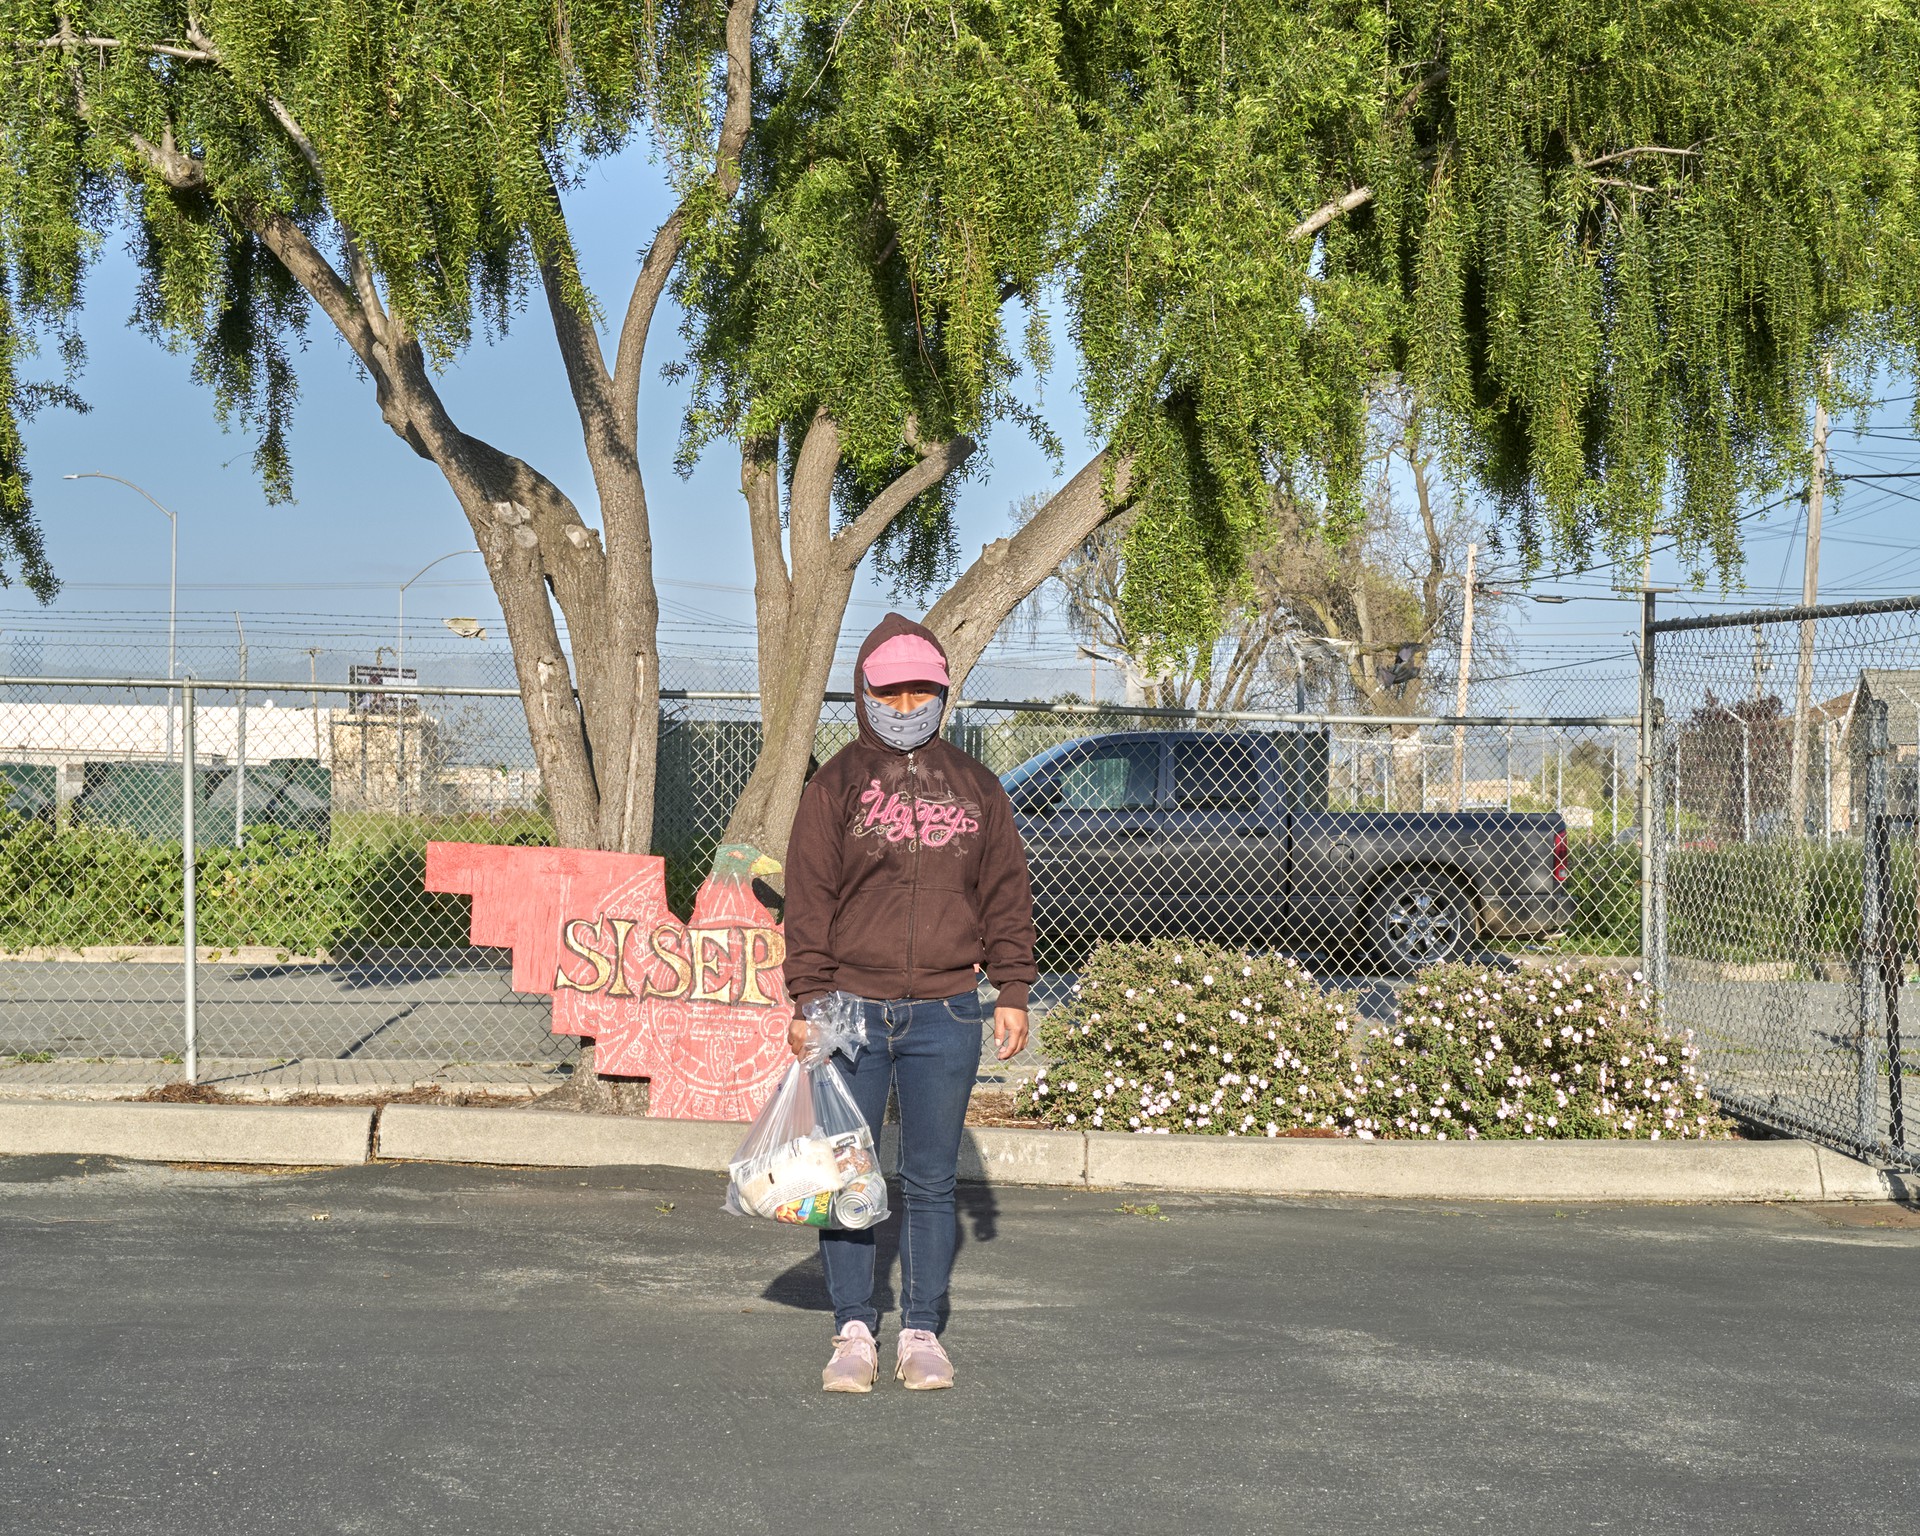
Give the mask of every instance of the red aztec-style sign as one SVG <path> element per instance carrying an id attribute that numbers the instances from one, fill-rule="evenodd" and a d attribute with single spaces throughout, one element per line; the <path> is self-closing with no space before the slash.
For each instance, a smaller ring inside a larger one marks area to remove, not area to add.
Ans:
<path id="1" fill-rule="evenodd" d="M 782 976 L 785 936 L 741 872 L 715 870 L 697 891 L 691 922 L 682 922 L 667 905 L 664 861 L 658 857 L 572 849 L 429 843 L 425 888 L 472 896 L 471 939 L 475 945 L 512 948 L 512 988 L 553 996 L 552 1031 L 596 1040 L 595 1065 L 600 1074 L 650 1078 L 649 1114 L 674 1118 L 749 1120 L 792 1060 L 785 1041 L 791 1011 Z"/>

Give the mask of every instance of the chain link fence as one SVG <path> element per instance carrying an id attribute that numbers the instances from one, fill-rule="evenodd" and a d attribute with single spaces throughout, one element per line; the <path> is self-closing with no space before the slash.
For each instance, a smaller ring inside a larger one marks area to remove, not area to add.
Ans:
<path id="1" fill-rule="evenodd" d="M 1651 622 L 1644 635 L 1639 716 L 1626 679 L 1549 671 L 1526 714 L 1476 684 L 1477 714 L 1455 717 L 1164 711 L 1067 697 L 962 701 L 947 733 L 1008 783 L 1033 868 L 1043 971 L 1036 1007 L 1064 996 L 1089 945 L 1105 937 L 1177 935 L 1239 949 L 1287 948 L 1387 1010 L 1395 975 L 1454 954 L 1504 966 L 1563 956 L 1645 967 L 1674 1021 L 1697 1031 L 1713 1091 L 1750 1119 L 1898 1161 L 1914 1161 L 1903 1098 L 1920 902 L 1914 833 L 1920 752 L 1920 599 Z M 551 830 L 519 700 L 500 650 L 435 648 L 416 637 L 365 664 L 343 647 L 204 643 L 187 658 L 225 681 L 185 684 L 154 677 L 152 652 L 39 655 L 73 672 L 0 678 L 0 1092 L 138 1090 L 193 1075 L 233 1086 L 321 1092 L 478 1082 L 529 1093 L 566 1076 L 578 1045 L 548 1031 L 549 999 L 512 992 L 508 955 L 467 943 L 467 899 L 423 890 L 428 840 L 544 844 Z M 665 666 L 654 830 L 676 908 L 686 912 L 762 743 L 751 659 L 712 655 Z M 813 754 L 822 763 L 856 734 L 851 698 L 829 696 Z"/>
<path id="2" fill-rule="evenodd" d="M 467 943 L 467 899 L 423 890 L 428 840 L 543 844 L 551 833 L 519 699 L 510 688 L 430 687 L 376 667 L 332 682 L 309 679 L 116 682 L 80 677 L 11 677 L 0 689 L 0 1092 L 62 1086 L 116 1093 L 185 1078 L 272 1091 L 332 1092 L 455 1083 L 534 1091 L 569 1071 L 578 1043 L 548 1032 L 549 999 L 510 990 L 510 956 Z M 1485 717 L 1465 723 L 1347 717 L 1225 716 L 1020 700 L 966 702 L 949 720 L 948 737 L 1003 775 L 1014 793 L 1033 866 L 1046 974 L 1038 1002 L 1063 995 L 1087 946 L 1102 937 L 1176 932 L 1221 945 L 1301 947 L 1349 975 L 1403 968 L 1484 947 L 1630 956 L 1638 940 L 1638 873 L 1622 806 L 1633 803 L 1631 719 L 1616 717 Z M 663 697 L 655 833 L 676 906 L 686 911 L 761 745 L 752 689 L 694 686 Z M 856 735 L 851 699 L 835 694 L 823 713 L 814 754 L 822 762 Z M 694 680 L 743 681 L 707 663 Z"/>
<path id="3" fill-rule="evenodd" d="M 315 1092 L 472 1078 L 536 1085 L 570 1060 L 575 1042 L 549 1034 L 547 999 L 512 992 L 507 956 L 468 944 L 466 901 L 423 890 L 426 841 L 546 842 L 549 834 L 518 696 L 508 691 L 395 692 L 390 683 L 248 690 L 222 684 L 107 684 L 84 679 L 13 680 L 5 685 L 0 717 L 0 1088 L 56 1082 L 111 1091 L 187 1078 Z"/>
<path id="4" fill-rule="evenodd" d="M 1902 1084 L 1920 1062 L 1901 1017 L 1912 1015 L 1917 903 L 1915 842 L 1916 700 L 1920 700 L 1920 598 L 1656 621 L 1649 626 L 1650 687 L 1658 715 L 1649 854 L 1664 961 L 1661 980 L 1670 1019 L 1697 1031 L 1712 1088 L 1730 1108 L 1788 1131 L 1913 1166 L 1916 1155 L 1904 1112 Z"/>

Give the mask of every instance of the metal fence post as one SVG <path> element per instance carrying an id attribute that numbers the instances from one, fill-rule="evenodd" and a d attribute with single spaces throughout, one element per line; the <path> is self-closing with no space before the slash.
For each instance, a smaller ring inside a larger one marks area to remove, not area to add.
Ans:
<path id="1" fill-rule="evenodd" d="M 1861 920 L 1858 959 L 1858 1012 L 1856 1041 L 1856 1139 L 1862 1147 L 1878 1146 L 1878 1067 L 1879 1025 L 1886 1003 L 1882 928 L 1886 918 L 1883 879 L 1887 868 L 1889 720 L 1887 702 L 1867 696 L 1860 710 L 1865 755 L 1862 836 Z"/>
<path id="2" fill-rule="evenodd" d="M 1617 732 L 1609 731 L 1609 787 L 1608 798 L 1609 820 L 1609 838 L 1610 844 L 1617 840 L 1619 831 L 1618 818 L 1619 768 L 1618 739 Z"/>
<path id="3" fill-rule="evenodd" d="M 1905 960 L 1897 923 L 1886 922 L 1881 952 L 1881 988 L 1885 1017 L 1884 1049 L 1888 1070 L 1888 1106 L 1886 1146 L 1896 1155 L 1904 1154 L 1906 1147 L 1903 1089 L 1904 1061 L 1900 1009 Z M 1877 843 L 1876 878 L 1881 893 L 1880 902 L 1883 913 L 1891 908 L 1894 895 L 1890 829 L 1883 820 Z"/>
<path id="4" fill-rule="evenodd" d="M 1673 839 L 1662 834 L 1660 824 L 1661 772 L 1666 770 L 1671 753 L 1674 793 L 1677 802 L 1678 737 L 1669 731 L 1663 702 L 1657 695 L 1652 702 L 1652 723 L 1655 772 L 1652 790 L 1655 810 L 1650 877 L 1650 909 L 1651 943 L 1646 959 L 1647 981 L 1657 994 L 1656 1005 L 1664 1020 L 1669 979 L 1668 868 L 1671 851 L 1678 841 L 1677 827 Z"/>
<path id="5" fill-rule="evenodd" d="M 1656 595 L 1652 590 L 1644 591 L 1640 653 L 1639 800 L 1641 927 L 1642 969 L 1648 984 L 1658 990 L 1664 983 L 1664 956 L 1660 954 L 1655 894 L 1658 884 L 1660 846 L 1658 778 L 1660 759 L 1655 697 L 1655 641 Z"/>
<path id="6" fill-rule="evenodd" d="M 234 847 L 243 848 L 245 843 L 246 797 L 247 706 L 248 650 L 242 625 L 238 650 L 238 680 L 243 685 L 237 696 L 235 770 Z M 240 617 L 236 612 L 236 624 L 240 625 Z"/>
<path id="7" fill-rule="evenodd" d="M 182 797 L 183 963 L 185 1054 L 185 1080 L 189 1083 L 197 1082 L 197 993 L 196 822 L 197 778 L 195 743 L 195 687 L 190 679 L 181 688 L 182 726 Z"/>

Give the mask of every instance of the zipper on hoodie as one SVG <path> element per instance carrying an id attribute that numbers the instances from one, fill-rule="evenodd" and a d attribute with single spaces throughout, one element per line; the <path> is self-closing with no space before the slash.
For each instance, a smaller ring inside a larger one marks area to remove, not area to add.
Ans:
<path id="1" fill-rule="evenodd" d="M 911 818 L 912 870 L 910 881 L 909 924 L 906 957 L 905 985 L 901 995 L 911 999 L 913 990 L 912 982 L 915 921 L 916 917 L 920 855 L 920 841 L 917 812 L 917 771 L 916 752 L 910 751 L 905 755 L 909 778 L 909 806 Z"/>

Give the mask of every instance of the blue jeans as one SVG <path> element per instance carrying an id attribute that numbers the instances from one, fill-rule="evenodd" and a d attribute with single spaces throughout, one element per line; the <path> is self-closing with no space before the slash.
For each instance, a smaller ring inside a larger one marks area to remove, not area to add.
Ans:
<path id="1" fill-rule="evenodd" d="M 901 1124 L 900 1173 L 906 1211 L 900 1249 L 902 1323 L 905 1328 L 938 1330 L 956 1247 L 955 1190 L 958 1152 L 967 1107 L 978 1070 L 985 1012 L 976 992 L 945 999 L 865 1001 L 868 1042 L 851 1062 L 838 1053 L 833 1058 L 878 1143 L 890 1087 L 897 1085 Z M 821 1230 L 820 1250 L 837 1333 L 855 1319 L 876 1330 L 879 1316 L 871 1301 L 875 1277 L 875 1230 Z"/>

